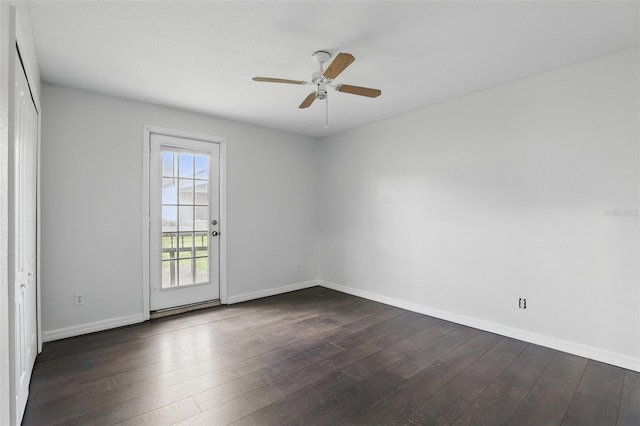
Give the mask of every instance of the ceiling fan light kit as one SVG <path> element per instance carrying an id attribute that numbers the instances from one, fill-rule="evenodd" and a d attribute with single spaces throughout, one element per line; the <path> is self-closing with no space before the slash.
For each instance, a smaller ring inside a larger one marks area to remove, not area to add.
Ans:
<path id="1" fill-rule="evenodd" d="M 319 66 L 319 71 L 312 73 L 311 81 L 282 79 L 280 78 L 258 77 L 254 77 L 253 80 L 259 82 L 266 82 L 305 85 L 310 84 L 316 85 L 316 90 L 308 95 L 299 106 L 300 109 L 308 108 L 312 104 L 315 99 L 326 100 L 326 117 L 325 127 L 328 127 L 328 105 L 327 86 L 331 87 L 340 92 L 373 98 L 378 97 L 381 93 L 380 89 L 375 89 L 364 87 L 341 84 L 334 84 L 333 80 L 345 70 L 349 65 L 355 61 L 355 57 L 348 53 L 339 53 L 325 71 L 323 66 L 332 56 L 329 52 L 320 50 L 313 53 L 312 58 Z"/>

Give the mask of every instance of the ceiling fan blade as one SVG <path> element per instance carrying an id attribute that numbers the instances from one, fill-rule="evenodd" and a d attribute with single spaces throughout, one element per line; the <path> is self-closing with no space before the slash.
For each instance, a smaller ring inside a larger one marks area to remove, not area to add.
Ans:
<path id="1" fill-rule="evenodd" d="M 335 78 L 348 67 L 351 63 L 355 61 L 355 57 L 348 53 L 339 53 L 336 57 L 328 67 L 324 73 L 324 76 L 331 79 Z"/>
<path id="2" fill-rule="evenodd" d="M 280 83 L 293 84 L 297 84 L 301 85 L 306 83 L 304 81 L 275 78 L 259 77 L 254 77 L 252 80 L 259 82 L 265 82 Z"/>
<path id="3" fill-rule="evenodd" d="M 316 98 L 316 94 L 317 93 L 313 92 L 309 94 L 299 106 L 300 109 L 306 108 L 310 106 L 314 101 Z"/>
<path id="4" fill-rule="evenodd" d="M 342 84 L 336 87 L 336 91 L 343 92 L 373 98 L 377 97 L 381 94 L 381 90 L 371 88 Z"/>

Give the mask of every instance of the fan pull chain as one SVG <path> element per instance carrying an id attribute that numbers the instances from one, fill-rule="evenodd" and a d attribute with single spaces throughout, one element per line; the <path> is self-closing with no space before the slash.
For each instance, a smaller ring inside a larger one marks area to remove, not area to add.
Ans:
<path id="1" fill-rule="evenodd" d="M 328 128 L 329 124 L 329 117 L 328 112 L 329 114 L 328 101 L 328 95 L 325 97 L 326 113 L 325 128 Z"/>

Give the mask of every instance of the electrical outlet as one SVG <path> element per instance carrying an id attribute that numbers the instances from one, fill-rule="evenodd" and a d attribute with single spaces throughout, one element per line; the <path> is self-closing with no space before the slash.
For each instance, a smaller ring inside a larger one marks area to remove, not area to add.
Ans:
<path id="1" fill-rule="evenodd" d="M 302 270 L 302 266 L 301 263 L 296 263 L 296 271 L 300 271 Z"/>
<path id="2" fill-rule="evenodd" d="M 526 298 L 519 298 L 519 305 L 518 305 L 520 309 L 526 309 L 527 307 L 527 302 Z"/>
<path id="3" fill-rule="evenodd" d="M 84 305 L 85 296 L 84 293 L 78 293 L 74 294 L 74 304 L 75 306 L 79 306 Z"/>

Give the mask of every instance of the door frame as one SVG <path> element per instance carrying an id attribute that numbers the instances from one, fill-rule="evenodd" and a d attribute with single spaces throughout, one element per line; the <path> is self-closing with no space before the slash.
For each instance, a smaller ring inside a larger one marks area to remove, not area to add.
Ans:
<path id="1" fill-rule="evenodd" d="M 227 140 L 223 137 L 149 125 L 143 125 L 143 152 L 142 159 L 143 163 L 142 190 L 142 264 L 143 268 L 142 275 L 142 284 L 143 316 L 145 321 L 150 318 L 150 199 L 150 179 L 151 135 L 155 134 L 219 144 L 220 151 L 219 168 L 220 177 L 219 184 L 219 268 L 220 303 L 227 304 L 227 199 Z"/>
<path id="2" fill-rule="evenodd" d="M 11 346 L 13 338 L 13 322 L 10 317 L 13 313 L 12 306 L 14 299 L 14 290 L 13 253 L 14 249 L 12 224 L 13 220 L 13 160 L 14 156 L 15 104 L 14 100 L 15 86 L 15 57 L 16 35 L 15 19 L 16 15 L 15 8 L 6 2 L 0 1 L 0 184 L 0 192 L 8 195 L 0 197 L 0 266 L 0 424 L 15 424 L 15 400 L 12 383 L 14 375 L 13 346 Z"/>

